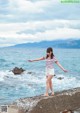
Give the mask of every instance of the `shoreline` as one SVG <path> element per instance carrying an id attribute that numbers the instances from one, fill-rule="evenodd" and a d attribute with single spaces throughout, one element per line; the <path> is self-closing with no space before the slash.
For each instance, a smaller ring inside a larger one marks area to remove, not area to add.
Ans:
<path id="1" fill-rule="evenodd" d="M 79 109 L 79 112 L 76 112 L 77 113 L 80 113 L 80 91 L 80 87 L 76 88 L 70 89 L 69 90 L 65 90 L 60 92 L 56 92 L 54 96 L 52 96 L 46 97 L 42 95 L 31 97 L 26 98 L 28 97 L 26 97 L 15 101 L 8 105 L 8 112 L 6 113 L 59 113 L 65 110 L 70 110 L 75 111 Z M 0 113 L 2 113 L 1 111 Z M 75 113 L 75 112 L 72 112 L 74 113 Z"/>

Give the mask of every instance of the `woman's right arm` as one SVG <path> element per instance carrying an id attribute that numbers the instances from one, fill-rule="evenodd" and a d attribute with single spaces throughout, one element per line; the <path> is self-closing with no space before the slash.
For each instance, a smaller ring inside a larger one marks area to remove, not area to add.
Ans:
<path id="1" fill-rule="evenodd" d="M 54 61 L 64 72 L 68 72 L 59 62 L 54 56 Z"/>
<path id="2" fill-rule="evenodd" d="M 33 62 L 38 61 L 45 60 L 45 57 L 41 57 L 43 58 L 39 58 L 34 60 L 28 60 L 29 62 Z"/>
<path id="3" fill-rule="evenodd" d="M 59 62 L 59 61 L 54 62 L 65 72 L 69 72 L 67 70 L 63 68 L 63 67 Z"/>

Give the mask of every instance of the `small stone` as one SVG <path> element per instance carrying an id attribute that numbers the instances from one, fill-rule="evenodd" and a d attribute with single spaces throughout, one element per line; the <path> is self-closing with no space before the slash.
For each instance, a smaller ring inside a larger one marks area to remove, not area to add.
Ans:
<path id="1" fill-rule="evenodd" d="M 27 74 L 32 74 L 32 72 L 28 72 Z"/>
<path id="2" fill-rule="evenodd" d="M 65 78 L 64 77 L 60 77 L 57 79 L 61 80 Z"/>

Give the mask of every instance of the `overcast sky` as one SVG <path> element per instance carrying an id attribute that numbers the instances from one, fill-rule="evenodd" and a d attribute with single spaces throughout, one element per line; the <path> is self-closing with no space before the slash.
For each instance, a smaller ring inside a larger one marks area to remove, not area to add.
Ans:
<path id="1" fill-rule="evenodd" d="M 33 42 L 45 40 L 65 39 L 72 38 L 79 38 L 80 40 L 80 2 L 79 4 L 75 3 L 66 4 L 60 3 L 60 0 L 0 0 L 0 47 L 8 46 L 18 44 L 20 43 Z"/>

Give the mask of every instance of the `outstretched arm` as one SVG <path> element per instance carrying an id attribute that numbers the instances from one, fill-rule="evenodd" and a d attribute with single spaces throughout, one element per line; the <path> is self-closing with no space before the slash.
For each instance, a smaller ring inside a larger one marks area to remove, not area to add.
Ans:
<path id="1" fill-rule="evenodd" d="M 59 61 L 54 62 L 65 72 L 69 72 L 67 70 L 63 68 L 61 64 L 60 65 Z"/>
<path id="2" fill-rule="evenodd" d="M 41 57 L 43 58 L 39 58 L 34 60 L 27 60 L 30 62 L 38 61 L 45 60 L 45 57 Z"/>

